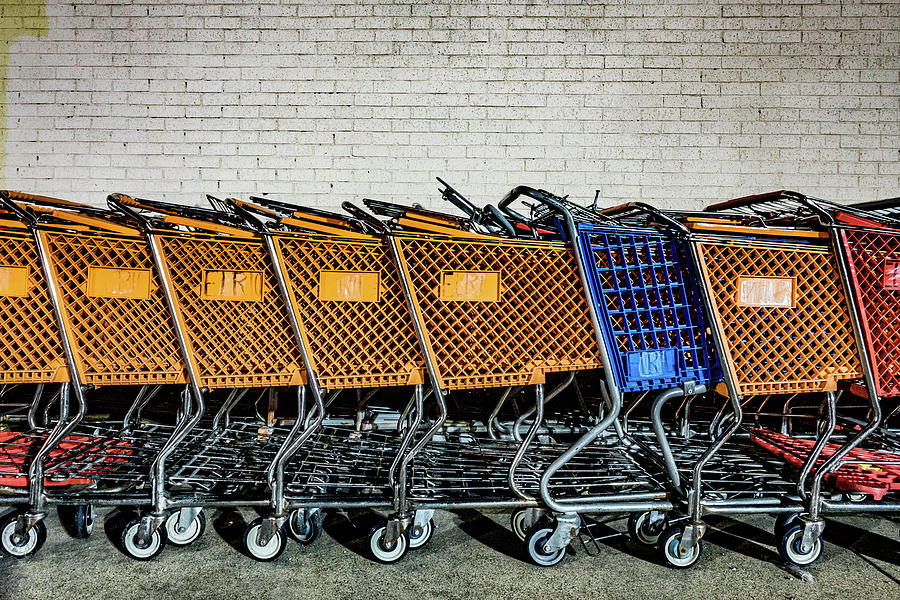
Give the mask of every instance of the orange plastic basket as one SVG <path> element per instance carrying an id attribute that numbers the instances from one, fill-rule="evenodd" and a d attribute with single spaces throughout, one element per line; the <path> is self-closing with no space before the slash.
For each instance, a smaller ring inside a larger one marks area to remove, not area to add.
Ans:
<path id="1" fill-rule="evenodd" d="M 715 324 L 726 350 L 726 358 L 740 394 L 747 395 L 825 391 L 834 390 L 840 380 L 860 378 L 861 374 L 859 354 L 834 255 L 829 246 L 823 246 L 819 236 L 809 236 L 809 244 L 739 236 L 728 238 L 699 238 L 694 242 L 699 254 L 703 279 L 712 299 Z M 766 229 L 766 235 L 779 235 L 778 230 Z"/>
<path id="2" fill-rule="evenodd" d="M 417 310 L 426 343 L 434 360 L 441 388 L 446 390 L 509 386 L 544 383 L 547 372 L 580 370 L 600 367 L 601 361 L 574 255 L 571 249 L 559 243 L 491 239 L 471 240 L 432 236 L 396 234 L 394 238 L 400 254 L 401 265 Z"/>
<path id="3" fill-rule="evenodd" d="M 361 235 L 351 238 L 311 234 L 278 233 L 273 238 L 288 286 L 294 311 L 304 333 L 311 361 L 315 365 L 320 384 L 329 389 L 397 386 L 423 383 L 424 374 L 423 358 L 395 264 L 388 250 L 380 239 Z"/>
<path id="4" fill-rule="evenodd" d="M 64 382 L 70 380 L 60 335 L 34 238 L 28 230 L 18 231 L 2 229 L 0 233 L 0 384 Z"/>
<path id="5" fill-rule="evenodd" d="M 209 389 L 228 388 L 292 386 L 305 382 L 306 375 L 284 302 L 265 247 L 261 239 L 251 236 L 246 237 L 160 230 L 154 234 L 167 272 L 172 295 L 178 305 L 179 323 L 197 368 L 200 385 Z"/>
<path id="6" fill-rule="evenodd" d="M 147 240 L 136 236 L 45 231 L 43 234 L 58 290 L 63 316 L 82 381 L 94 385 L 136 385 L 185 383 L 184 363 L 177 345 L 174 329 L 154 267 Z"/>

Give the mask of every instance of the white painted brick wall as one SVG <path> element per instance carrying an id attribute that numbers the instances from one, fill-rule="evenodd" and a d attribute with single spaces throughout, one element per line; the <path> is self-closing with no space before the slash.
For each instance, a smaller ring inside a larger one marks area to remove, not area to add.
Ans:
<path id="1" fill-rule="evenodd" d="M 212 0 L 101 0 L 90 2 L 48 0 L 46 36 L 17 38 L 22 2 L 1 4 L 3 36 L 8 48 L 6 187 L 97 202 L 113 191 L 195 203 L 207 192 L 222 195 L 279 192 L 307 203 L 330 206 L 367 196 L 437 206 L 435 175 L 446 178 L 476 201 L 495 200 L 514 184 L 530 184 L 588 200 L 599 187 L 607 203 L 638 199 L 683 207 L 782 187 L 839 200 L 868 199 L 900 195 L 900 0 L 697 1 L 661 0 L 592 3 L 569 0 L 268 1 Z"/>

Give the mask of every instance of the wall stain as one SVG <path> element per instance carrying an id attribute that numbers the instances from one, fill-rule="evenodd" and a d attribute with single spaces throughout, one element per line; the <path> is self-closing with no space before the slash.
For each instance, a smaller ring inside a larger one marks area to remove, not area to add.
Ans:
<path id="1" fill-rule="evenodd" d="M 42 0 L 0 0 L 0 184 L 4 184 L 6 177 L 7 146 L 8 134 L 7 110 L 8 74 L 10 51 L 13 43 L 20 37 L 45 37 L 48 33 L 48 25 L 46 13 L 46 3 Z"/>

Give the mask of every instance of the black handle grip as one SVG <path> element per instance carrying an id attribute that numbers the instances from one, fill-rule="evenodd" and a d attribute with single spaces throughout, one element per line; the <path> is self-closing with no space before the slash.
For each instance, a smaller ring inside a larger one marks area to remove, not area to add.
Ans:
<path id="1" fill-rule="evenodd" d="M 341 207 L 352 216 L 382 234 L 386 234 L 390 232 L 387 226 L 381 221 L 348 201 L 342 203 Z"/>

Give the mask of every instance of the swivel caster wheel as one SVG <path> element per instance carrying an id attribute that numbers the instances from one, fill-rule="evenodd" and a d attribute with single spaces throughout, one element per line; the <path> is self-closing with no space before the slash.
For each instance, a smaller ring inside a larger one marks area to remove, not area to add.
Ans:
<path id="1" fill-rule="evenodd" d="M 15 540 L 15 531 L 19 513 L 12 512 L 0 519 L 0 547 L 4 553 L 16 558 L 23 558 L 34 554 L 42 547 L 46 540 L 46 527 L 42 520 L 38 522 L 19 540 Z"/>
<path id="2" fill-rule="evenodd" d="M 408 539 L 406 533 L 402 534 L 395 540 L 393 544 L 388 544 L 385 539 L 387 525 L 383 524 L 373 528 L 369 535 L 369 547 L 372 557 L 377 561 L 383 564 L 390 564 L 395 563 L 403 558 L 406 554 L 409 548 Z"/>
<path id="3" fill-rule="evenodd" d="M 661 534 L 668 526 L 668 516 L 659 521 L 655 524 L 651 522 L 651 514 L 648 510 L 644 512 L 634 513 L 630 516 L 627 527 L 630 537 L 635 541 L 642 545 L 650 547 L 657 545 Z"/>
<path id="4" fill-rule="evenodd" d="M 546 521 L 542 520 L 533 527 L 528 533 L 525 540 L 527 554 L 532 563 L 538 566 L 547 567 L 558 565 L 564 558 L 566 553 L 566 548 L 553 550 L 549 550 L 545 547 L 554 532 L 554 527 Z"/>
<path id="5" fill-rule="evenodd" d="M 795 524 L 785 531 L 779 540 L 778 550 L 784 560 L 790 564 L 799 567 L 805 567 L 810 565 L 817 561 L 821 556 L 823 549 L 823 542 L 821 536 L 817 537 L 809 550 L 804 552 L 801 548 L 804 528 L 802 524 Z"/>
<path id="6" fill-rule="evenodd" d="M 675 569 L 686 569 L 691 567 L 699 561 L 702 553 L 702 541 L 698 539 L 695 546 L 686 549 L 681 543 L 683 532 L 683 526 L 674 525 L 663 531 L 659 538 L 658 547 L 664 564 Z"/>
<path id="7" fill-rule="evenodd" d="M 527 510 L 521 509 L 512 513 L 510 521 L 511 528 L 516 537 L 522 541 L 525 541 L 528 531 L 526 526 Z"/>
<path id="8" fill-rule="evenodd" d="M 781 513 L 776 518 L 773 530 L 777 541 L 780 541 L 784 534 L 798 522 L 799 516 L 797 513 Z"/>
<path id="9" fill-rule="evenodd" d="M 57 512 L 60 520 L 63 527 L 70 536 L 76 539 L 87 539 L 92 533 L 94 525 L 95 512 L 92 504 L 80 504 L 78 505 L 61 505 L 57 507 Z"/>
<path id="10" fill-rule="evenodd" d="M 138 534 L 142 519 L 138 518 L 129 522 L 125 527 L 123 531 L 121 540 L 122 548 L 126 555 L 135 560 L 142 561 L 147 561 L 152 559 L 159 555 L 163 550 L 167 542 L 165 528 L 160 526 L 150 535 L 149 539 L 142 541 L 138 540 Z"/>
<path id="11" fill-rule="evenodd" d="M 191 544 L 201 537 L 205 530 L 207 521 L 205 514 L 201 511 L 195 516 L 187 526 L 182 528 L 180 524 L 180 511 L 175 511 L 166 519 L 165 526 L 168 542 L 176 546 L 187 546 Z"/>
<path id="12" fill-rule="evenodd" d="M 243 540 L 244 549 L 251 558 L 260 562 L 269 562 L 275 560 L 282 554 L 286 547 L 287 541 L 283 528 L 277 531 L 266 543 L 262 543 L 259 538 L 263 525 L 264 518 L 260 517 L 251 522 L 247 527 L 244 533 Z"/>
<path id="13" fill-rule="evenodd" d="M 414 525 L 409 528 L 407 532 L 409 543 L 409 549 L 414 550 L 425 546 L 430 540 L 434 533 L 435 527 L 433 519 L 429 519 L 429 521 L 422 526 L 417 527 Z"/>
<path id="14" fill-rule="evenodd" d="M 304 545 L 309 545 L 315 542 L 321 535 L 323 531 L 322 516 L 321 511 L 316 511 L 310 514 L 302 509 L 297 509 L 292 512 L 287 522 L 287 529 L 290 536 L 298 542 Z"/>

